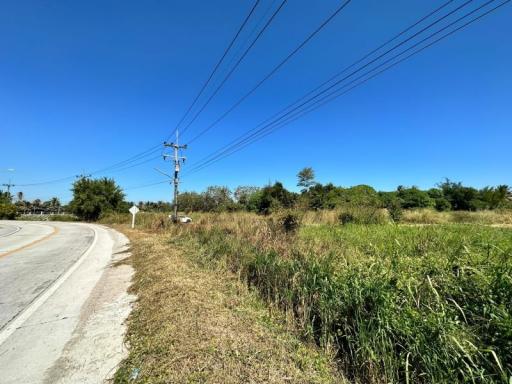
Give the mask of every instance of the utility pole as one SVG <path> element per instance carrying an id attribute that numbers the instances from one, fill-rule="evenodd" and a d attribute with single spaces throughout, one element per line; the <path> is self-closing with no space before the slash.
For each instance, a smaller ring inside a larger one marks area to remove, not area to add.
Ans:
<path id="1" fill-rule="evenodd" d="M 12 184 L 10 180 L 9 179 L 9 183 L 5 183 L 1 185 L 7 187 L 7 192 L 10 193 L 10 188 L 15 186 L 15 184 Z"/>
<path id="2" fill-rule="evenodd" d="M 174 187 L 173 202 L 173 214 L 172 218 L 174 222 L 178 222 L 178 210 L 179 178 L 179 173 L 181 169 L 181 163 L 186 161 L 186 157 L 179 157 L 179 149 L 187 149 L 187 145 L 179 145 L 178 131 L 176 129 L 176 143 L 172 142 L 170 143 L 164 142 L 164 147 L 168 147 L 173 148 L 173 155 L 163 154 L 164 160 L 171 157 L 174 164 L 174 172 L 173 183 Z"/>

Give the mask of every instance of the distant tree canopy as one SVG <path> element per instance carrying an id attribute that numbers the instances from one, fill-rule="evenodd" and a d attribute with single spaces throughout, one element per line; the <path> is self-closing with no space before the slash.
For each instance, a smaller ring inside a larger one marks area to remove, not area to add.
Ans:
<path id="1" fill-rule="evenodd" d="M 372 208 L 387 208 L 393 217 L 399 217 L 403 209 L 430 208 L 440 211 L 455 210 L 512 209 L 512 193 L 510 187 L 506 185 L 477 189 L 446 179 L 434 188 L 422 190 L 416 186 L 399 186 L 393 191 L 377 191 L 369 185 L 358 185 L 350 187 L 337 186 L 331 183 L 323 184 L 316 182 L 313 168 L 306 167 L 297 173 L 297 186 L 302 188 L 300 193 L 287 190 L 282 183 L 278 182 L 261 187 L 253 186 L 240 186 L 231 191 L 227 186 L 211 186 L 202 192 L 181 192 L 178 201 L 180 212 L 202 211 L 207 212 L 218 212 L 242 210 L 264 214 L 268 214 L 278 210 L 291 208 L 317 210 L 356 206 Z M 82 178 L 73 183 L 73 198 L 66 210 L 77 215 L 80 219 L 92 221 L 112 211 L 126 212 L 131 204 L 124 201 L 124 195 L 120 187 L 111 179 L 94 179 Z M 23 194 L 18 193 L 16 204 L 12 203 L 13 198 L 9 193 L 0 191 L 0 218 L 12 218 L 18 213 L 58 213 L 61 207 L 60 202 L 56 197 L 44 202 L 36 198 L 33 202 L 23 201 Z M 172 211 L 172 202 L 162 202 L 140 201 L 138 205 L 142 211 L 168 212 Z"/>
<path id="2" fill-rule="evenodd" d="M 1 190 L 0 191 L 0 219 L 7 219 L 12 220 L 13 218 L 14 220 L 17 215 L 17 211 L 16 207 L 12 202 L 12 196 L 9 192 L 5 192 Z"/>
<path id="3" fill-rule="evenodd" d="M 82 220 L 91 221 L 96 220 L 107 213 L 112 212 L 128 210 L 128 204 L 124 202 L 124 194 L 119 186 L 117 186 L 114 180 L 106 178 L 97 179 L 81 178 L 74 183 L 72 188 L 73 198 L 69 205 L 70 210 Z"/>
<path id="4" fill-rule="evenodd" d="M 431 208 L 441 211 L 452 210 L 472 210 L 506 208 L 512 208 L 511 190 L 508 186 L 486 187 L 480 190 L 446 180 L 434 188 L 423 190 L 415 186 L 399 186 L 395 191 L 379 192 L 369 185 L 359 185 L 346 188 L 329 183 L 324 185 L 314 181 L 314 171 L 310 168 L 304 168 L 297 175 L 298 180 L 297 185 L 302 188 L 300 193 L 289 191 L 279 182 L 261 188 L 253 186 L 240 186 L 232 191 L 226 186 L 210 186 L 203 193 L 187 192 L 180 194 L 179 201 L 179 207 L 181 211 L 204 211 L 215 212 L 239 210 L 245 210 L 265 214 L 282 209 L 293 208 L 317 210 L 351 206 L 360 206 L 372 208 L 385 208 L 399 216 L 402 209 Z M 150 210 L 162 210 L 147 202 L 143 209 Z"/>

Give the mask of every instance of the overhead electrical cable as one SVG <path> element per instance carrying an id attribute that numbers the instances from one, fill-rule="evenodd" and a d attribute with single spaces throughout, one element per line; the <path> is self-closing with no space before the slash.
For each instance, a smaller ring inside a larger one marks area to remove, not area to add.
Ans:
<path id="1" fill-rule="evenodd" d="M 301 107 L 308 102 L 316 97 L 323 92 L 327 91 L 328 89 L 306 100 L 306 102 L 294 107 L 294 106 L 321 89 L 328 84 L 358 64 L 362 63 L 367 58 L 409 31 L 416 26 L 449 5 L 454 0 L 450 0 L 421 18 L 410 26 L 403 30 L 380 46 L 366 54 L 361 58 L 344 68 L 333 76 L 289 105 L 259 124 L 255 127 L 232 141 L 220 149 L 199 161 L 200 162 L 207 161 L 208 158 L 215 156 L 217 152 L 221 151 L 225 148 L 230 146 L 242 139 L 244 136 L 249 135 L 253 132 L 258 132 L 260 127 L 270 122 L 291 108 L 293 108 L 290 113 Z M 428 26 L 424 28 L 407 39 L 398 44 L 370 62 L 365 66 L 367 66 L 378 60 L 382 57 L 403 45 L 415 37 L 460 9 L 473 1 L 474 0 L 469 0 L 446 15 L 435 21 Z M 345 78 L 347 78 L 358 72 L 356 71 Z M 286 116 L 288 114 L 284 114 L 281 118 Z M 363 67 L 359 69 L 365 69 Z"/>
<path id="2" fill-rule="evenodd" d="M 157 185 L 159 185 L 171 182 L 168 180 L 163 180 L 165 181 L 160 181 L 151 183 L 128 187 L 123 189 L 125 191 L 139 189 Z"/>
<path id="3" fill-rule="evenodd" d="M 316 35 L 338 15 L 352 0 L 346 0 L 327 18 L 296 47 L 276 66 L 252 88 L 217 119 L 198 133 L 191 139 L 187 142 L 190 144 L 199 138 L 219 123 L 241 104 L 263 84 L 279 70 L 287 62 L 298 52 Z"/>
<path id="4" fill-rule="evenodd" d="M 118 162 L 106 167 L 94 171 L 89 174 L 92 175 L 109 172 L 128 165 L 134 162 L 142 159 L 153 154 L 158 151 L 161 151 L 161 144 L 148 149 L 125 160 Z M 75 179 L 78 175 L 73 175 L 60 178 L 44 181 L 31 183 L 17 184 L 18 187 L 28 187 L 59 183 Z M 127 167 L 127 169 L 131 167 Z"/>
<path id="5" fill-rule="evenodd" d="M 250 51 L 266 30 L 270 25 L 280 11 L 287 2 L 287 0 L 283 0 L 263 27 L 242 55 L 210 96 L 203 105 L 196 113 L 193 117 L 191 121 L 187 124 L 181 133 L 185 133 L 188 129 L 209 104 L 211 101 L 217 94 L 231 76 L 241 63 Z"/>
<path id="6" fill-rule="evenodd" d="M 250 11 L 246 16 L 243 21 L 236 33 L 224 51 L 221 57 L 217 62 L 206 81 L 204 83 L 190 105 L 185 112 L 175 127 L 174 132 L 179 128 L 205 90 L 217 71 L 224 60 L 233 46 L 235 42 L 253 14 L 261 0 L 256 0 Z"/>
<path id="7" fill-rule="evenodd" d="M 256 0 L 250 11 L 243 21 L 236 33 L 228 45 L 220 59 L 217 63 L 196 97 L 182 119 L 182 121 L 204 91 L 229 52 L 242 31 L 255 11 L 261 0 Z M 94 171 L 89 174 L 92 175 L 114 170 L 140 160 L 160 150 L 161 150 L 162 142 L 156 145 L 151 147 L 124 160 Z M 28 187 L 59 183 L 75 179 L 77 175 L 72 175 L 65 177 L 38 182 L 21 184 L 16 185 L 20 187 Z M 177 126 L 177 127 L 182 123 L 181 119 Z M 130 166 L 125 169 L 131 168 Z"/>
<path id="8" fill-rule="evenodd" d="M 313 111 L 325 104 L 345 94 L 395 66 L 442 40 L 501 7 L 511 0 L 507 0 L 482 14 L 474 18 L 460 26 L 415 51 L 381 70 L 367 78 L 363 79 L 366 75 L 389 62 L 430 39 L 440 33 L 483 8 L 497 0 L 490 0 L 476 9 L 461 17 L 452 23 L 438 31 L 432 34 L 418 43 L 395 56 L 381 65 L 372 69 L 356 79 L 361 81 L 339 94 L 340 89 L 338 89 L 317 102 L 319 105 L 313 107 L 309 106 L 309 110 L 305 110 L 300 113 L 293 116 L 275 126 L 270 130 L 264 131 L 258 136 L 253 137 L 251 141 L 247 141 L 237 148 L 233 147 L 211 159 L 190 169 L 189 174 L 198 171 L 240 150 L 280 128 L 291 123 L 304 115 Z"/>

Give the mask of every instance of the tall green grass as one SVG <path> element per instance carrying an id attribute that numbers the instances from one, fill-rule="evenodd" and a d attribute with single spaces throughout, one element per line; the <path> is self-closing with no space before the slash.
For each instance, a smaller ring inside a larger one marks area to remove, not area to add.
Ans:
<path id="1" fill-rule="evenodd" d="M 199 260 L 206 265 L 222 266 L 237 272 L 272 305 L 280 307 L 292 315 L 305 337 L 315 340 L 318 344 L 337 351 L 342 369 L 351 378 L 360 382 L 446 383 L 463 382 L 488 383 L 509 381 L 512 376 L 512 235 L 511 230 L 468 225 L 450 225 L 419 227 L 384 225 L 307 226 L 294 236 L 271 231 L 264 218 L 253 218 L 247 215 L 222 215 L 212 218 L 202 217 L 190 226 L 173 229 L 183 239 L 193 240 L 200 249 Z"/>

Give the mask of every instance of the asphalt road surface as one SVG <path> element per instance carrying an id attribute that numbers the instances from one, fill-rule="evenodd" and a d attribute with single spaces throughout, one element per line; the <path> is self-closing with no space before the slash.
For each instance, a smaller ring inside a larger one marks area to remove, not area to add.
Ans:
<path id="1" fill-rule="evenodd" d="M 116 231 L 103 226 L 75 223 L 0 221 L 0 383 L 100 383 L 108 379 L 126 353 L 123 343 L 125 328 L 123 323 L 130 311 L 133 298 L 126 293 L 132 272 L 128 265 L 114 266 L 114 262 L 127 256 L 128 240 Z"/>

